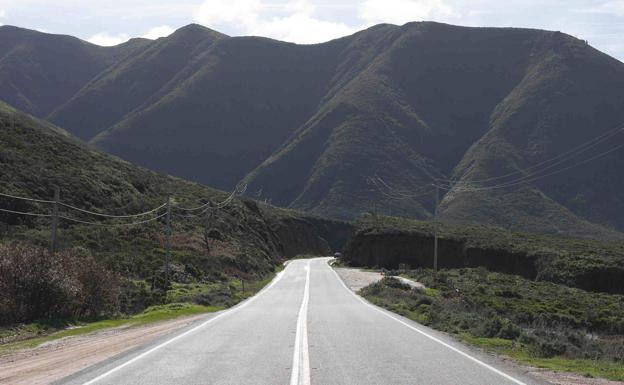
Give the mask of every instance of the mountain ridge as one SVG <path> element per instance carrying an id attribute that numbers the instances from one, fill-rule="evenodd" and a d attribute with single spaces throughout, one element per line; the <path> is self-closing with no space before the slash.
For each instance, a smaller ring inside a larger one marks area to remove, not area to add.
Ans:
<path id="1" fill-rule="evenodd" d="M 248 182 L 250 195 L 287 207 L 307 210 L 314 214 L 347 219 L 372 210 L 423 219 L 432 217 L 434 202 L 432 182 L 439 179 L 459 186 L 444 194 L 440 208 L 441 217 L 449 221 L 473 221 L 521 230 L 573 235 L 620 237 L 624 204 L 613 194 L 623 187 L 614 175 L 623 157 L 618 153 L 549 178 L 529 181 L 530 171 L 543 161 L 600 135 L 623 119 L 624 64 L 588 46 L 585 42 L 559 32 L 516 28 L 475 28 L 428 22 L 415 22 L 399 26 L 384 24 L 321 44 L 300 45 L 257 37 L 229 37 L 193 24 L 146 45 L 108 67 L 50 115 L 51 121 L 105 150 L 139 164 L 227 190 L 241 180 Z M 398 189 L 423 193 L 412 199 L 390 199 L 366 180 L 376 174 Z M 496 178 L 513 169 L 528 182 L 500 190 L 474 180 Z M 580 160 L 578 156 L 560 164 L 558 170 Z M 609 149 L 603 142 L 594 153 Z"/>

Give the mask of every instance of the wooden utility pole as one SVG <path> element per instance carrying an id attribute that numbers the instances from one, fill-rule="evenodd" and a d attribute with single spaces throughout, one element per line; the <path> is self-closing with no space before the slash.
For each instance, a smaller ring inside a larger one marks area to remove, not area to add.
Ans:
<path id="1" fill-rule="evenodd" d="M 59 219 L 59 213 L 60 191 L 60 187 L 54 184 L 54 200 L 52 216 L 51 227 L 51 253 L 56 253 L 58 250 L 58 239 L 57 235 Z"/>
<path id="2" fill-rule="evenodd" d="M 169 267 L 171 250 L 171 238 L 172 234 L 171 221 L 171 199 L 169 196 L 167 202 L 166 227 L 167 225 L 166 234 L 166 244 L 165 267 L 165 287 L 167 288 L 169 285 L 169 277 L 170 271 Z"/>
<path id="3" fill-rule="evenodd" d="M 436 184 L 435 197 L 434 220 L 434 271 L 438 272 L 438 216 L 439 194 L 439 188 Z"/>

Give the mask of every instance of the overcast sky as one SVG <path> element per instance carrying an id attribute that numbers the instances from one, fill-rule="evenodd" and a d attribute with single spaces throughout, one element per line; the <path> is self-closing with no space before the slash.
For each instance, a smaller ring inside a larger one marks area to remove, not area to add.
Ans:
<path id="1" fill-rule="evenodd" d="M 100 45 L 113 45 L 140 36 L 151 38 L 168 35 L 177 28 L 194 22 L 230 35 L 258 35 L 299 43 L 315 43 L 350 34 L 363 28 L 382 22 L 400 24 L 410 21 L 430 20 L 470 26 L 505 26 L 528 27 L 562 31 L 586 40 L 599 49 L 624 61 L 624 0 L 364 0 L 301 0 L 297 1 L 269 0 L 184 0 L 178 1 L 144 0 L 0 0 L 0 24 L 15 25 L 47 32 L 73 35 Z"/>

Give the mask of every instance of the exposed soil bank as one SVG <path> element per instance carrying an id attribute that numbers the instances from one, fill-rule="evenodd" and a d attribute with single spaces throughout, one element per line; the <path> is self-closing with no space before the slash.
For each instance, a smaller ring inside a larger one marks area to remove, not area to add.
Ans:
<path id="1" fill-rule="evenodd" d="M 532 280 L 536 279 L 560 283 L 591 291 L 623 294 L 624 290 L 624 268 L 597 264 L 589 266 L 579 265 L 577 269 L 560 268 L 561 258 L 572 258 L 576 256 L 556 256 L 549 252 L 524 252 L 470 245 L 467 240 L 452 238 L 440 238 L 438 242 L 438 267 L 443 268 L 484 267 L 489 270 L 503 273 L 519 275 Z M 378 232 L 370 230 L 363 230 L 356 233 L 345 246 L 344 260 L 355 266 L 360 266 L 395 269 L 404 264 L 414 268 L 433 268 L 434 240 L 430 234 L 400 230 Z"/>

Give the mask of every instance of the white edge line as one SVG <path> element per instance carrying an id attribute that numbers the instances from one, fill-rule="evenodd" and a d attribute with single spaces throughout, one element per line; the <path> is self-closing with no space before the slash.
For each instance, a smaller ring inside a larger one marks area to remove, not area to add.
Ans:
<path id="1" fill-rule="evenodd" d="M 304 286 L 304 293 L 298 315 L 295 341 L 293 353 L 293 358 L 291 372 L 290 385 L 310 385 L 310 372 L 308 346 L 307 329 L 307 310 L 309 299 L 310 265 L 310 261 L 308 261 L 306 267 L 306 282 Z"/>
<path id="2" fill-rule="evenodd" d="M 300 385 L 310 385 L 311 380 L 310 375 L 309 349 L 308 344 L 307 318 L 309 302 L 310 292 L 310 283 L 311 267 L 311 263 L 312 262 L 308 261 L 307 270 L 307 278 L 305 292 L 306 297 L 305 300 L 305 308 L 303 312 L 302 333 L 302 358 L 303 362 L 302 373 L 303 377 Z"/>
<path id="3" fill-rule="evenodd" d="M 424 336 L 471 360 L 476 363 L 505 378 L 519 385 L 527 385 L 527 384 L 510 376 L 505 373 L 486 363 L 452 346 L 446 343 L 438 338 L 427 333 L 397 318 L 378 307 L 370 303 L 358 295 L 348 288 L 342 279 L 334 269 L 330 265 L 329 267 L 334 273 L 344 288 L 365 305 L 394 320 Z"/>
<path id="4" fill-rule="evenodd" d="M 164 342 L 144 352 L 116 367 L 102 374 L 95 378 L 83 383 L 83 385 L 90 385 L 95 383 L 142 358 L 163 347 L 191 333 L 192 333 L 226 315 L 231 314 L 237 310 L 242 309 L 276 284 L 282 277 L 286 269 L 282 270 L 284 271 L 279 272 L 269 285 L 265 287 L 259 292 L 245 301 L 231 308 L 226 310 L 195 327 Z"/>

